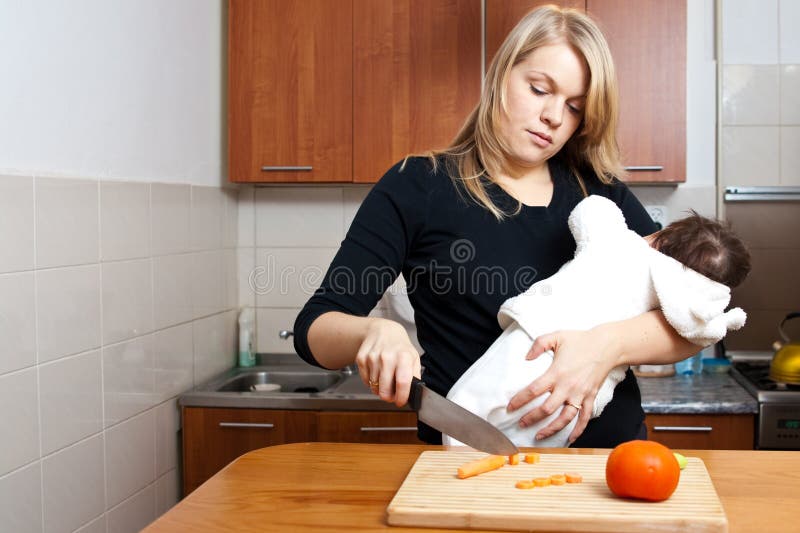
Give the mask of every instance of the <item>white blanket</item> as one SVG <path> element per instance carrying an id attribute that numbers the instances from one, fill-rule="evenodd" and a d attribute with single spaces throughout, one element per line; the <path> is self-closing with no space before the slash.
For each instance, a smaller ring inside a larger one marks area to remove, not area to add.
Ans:
<path id="1" fill-rule="evenodd" d="M 721 340 L 729 329 L 738 329 L 744 324 L 746 315 L 739 307 L 724 312 L 730 300 L 730 288 L 705 277 L 650 247 L 644 239 L 627 228 L 623 214 L 613 202 L 601 196 L 589 196 L 578 204 L 569 217 L 569 226 L 577 244 L 575 257 L 549 278 L 537 282 L 525 292 L 506 301 L 499 310 L 498 319 L 504 331 L 481 358 L 466 371 L 451 389 L 447 397 L 498 427 L 518 446 L 564 447 L 577 421 L 577 417 L 557 434 L 537 442 L 533 437 L 560 414 L 560 409 L 545 419 L 524 429 L 517 424 L 522 416 L 545 401 L 550 393 L 545 393 L 512 413 L 506 412 L 506 406 L 513 396 L 545 372 L 554 359 L 551 350 L 530 361 L 524 360 L 535 338 L 543 334 L 565 329 L 586 330 L 603 323 L 631 318 L 660 307 L 670 325 L 682 336 L 701 347 Z M 597 417 L 612 398 L 614 389 L 624 377 L 627 366 L 613 368 L 596 397 L 592 416 Z M 443 443 L 450 446 L 462 444 L 444 434 Z"/>

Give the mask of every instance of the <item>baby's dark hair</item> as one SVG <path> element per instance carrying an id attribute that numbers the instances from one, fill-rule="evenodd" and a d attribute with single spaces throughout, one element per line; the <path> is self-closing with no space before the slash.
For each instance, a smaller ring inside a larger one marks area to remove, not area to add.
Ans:
<path id="1" fill-rule="evenodd" d="M 656 234 L 651 244 L 655 248 L 701 274 L 731 288 L 738 286 L 744 281 L 751 269 L 750 253 L 744 243 L 732 230 L 729 224 L 701 216 L 692 210 L 691 215 L 672 223 Z"/>

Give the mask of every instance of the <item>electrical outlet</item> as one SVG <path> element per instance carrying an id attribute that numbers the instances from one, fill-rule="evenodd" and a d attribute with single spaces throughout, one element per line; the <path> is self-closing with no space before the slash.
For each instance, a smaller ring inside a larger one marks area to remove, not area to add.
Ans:
<path id="1" fill-rule="evenodd" d="M 645 208 L 651 218 L 656 224 L 659 230 L 669 224 L 668 215 L 668 211 L 666 206 L 660 205 L 646 205 Z"/>

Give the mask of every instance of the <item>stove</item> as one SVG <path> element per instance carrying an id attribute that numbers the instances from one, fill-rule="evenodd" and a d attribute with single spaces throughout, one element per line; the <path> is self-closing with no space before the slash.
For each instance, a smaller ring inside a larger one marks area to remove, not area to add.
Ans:
<path id="1" fill-rule="evenodd" d="M 756 440 L 756 448 L 761 449 L 788 450 L 800 450 L 800 385 L 787 384 L 773 381 L 768 377 L 770 361 L 760 361 L 734 362 L 731 372 L 732 377 L 744 387 L 758 401 L 759 410 Z"/>

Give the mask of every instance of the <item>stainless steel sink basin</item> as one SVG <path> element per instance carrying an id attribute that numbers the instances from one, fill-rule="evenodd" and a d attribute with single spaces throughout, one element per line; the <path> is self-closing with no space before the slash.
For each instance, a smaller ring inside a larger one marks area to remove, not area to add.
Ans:
<path id="1" fill-rule="evenodd" d="M 270 371 L 255 371 L 242 373 L 226 380 L 216 388 L 216 392 L 255 392 L 310 393 L 322 392 L 339 383 L 344 377 L 337 372 L 269 370 Z"/>

